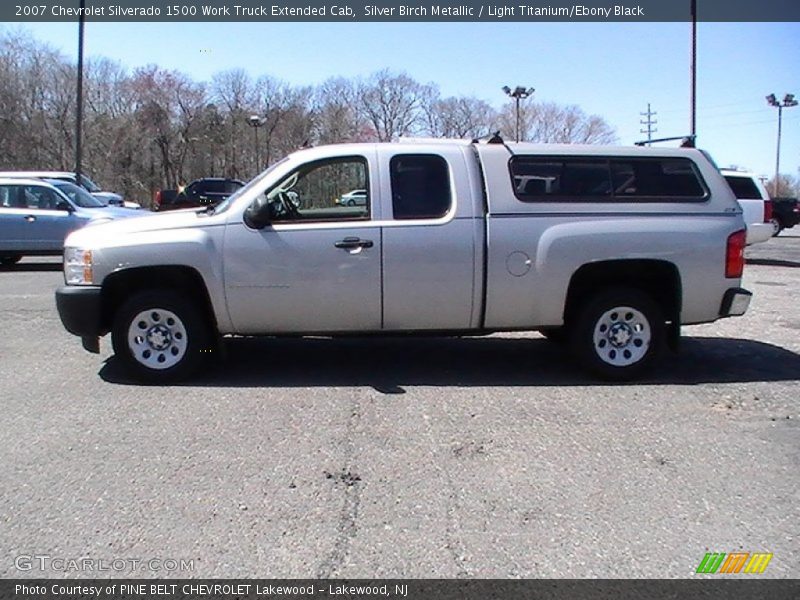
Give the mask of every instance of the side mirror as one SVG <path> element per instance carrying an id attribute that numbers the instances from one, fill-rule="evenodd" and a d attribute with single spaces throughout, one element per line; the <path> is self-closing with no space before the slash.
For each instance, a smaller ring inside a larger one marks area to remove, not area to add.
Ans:
<path id="1" fill-rule="evenodd" d="M 262 194 L 252 203 L 248 206 L 243 215 L 245 224 L 254 229 L 263 229 L 271 223 L 271 206 L 265 195 Z"/>
<path id="2" fill-rule="evenodd" d="M 65 211 L 71 213 L 75 210 L 74 209 L 68 202 L 61 200 L 63 201 L 59 201 L 55 208 L 60 211 Z"/>

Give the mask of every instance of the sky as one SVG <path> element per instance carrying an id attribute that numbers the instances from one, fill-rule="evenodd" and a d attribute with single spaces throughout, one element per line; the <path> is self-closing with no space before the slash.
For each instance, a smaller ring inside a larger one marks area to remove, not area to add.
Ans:
<path id="1" fill-rule="evenodd" d="M 149 64 L 184 72 L 196 81 L 209 81 L 216 72 L 241 67 L 255 78 L 266 74 L 296 85 L 318 84 L 332 76 L 360 77 L 385 68 L 406 73 L 421 83 L 437 83 L 443 96 L 457 95 L 476 96 L 499 108 L 506 100 L 502 85 L 535 87 L 534 100 L 577 105 L 587 113 L 601 115 L 616 131 L 619 143 L 626 145 L 645 138 L 640 122 L 649 102 L 656 121 L 654 138 L 687 135 L 690 130 L 690 23 L 257 23 L 85 23 L 85 55 L 112 59 L 131 69 Z M 771 178 L 775 171 L 778 111 L 766 103 L 765 95 L 793 93 L 800 97 L 800 23 L 698 23 L 697 131 L 698 146 L 709 151 L 720 167 L 735 165 Z M 22 29 L 74 59 L 77 54 L 77 23 L 27 23 L 21 25 L 1 24 L 6 29 Z M 800 176 L 800 106 L 783 110 L 781 173 Z"/>

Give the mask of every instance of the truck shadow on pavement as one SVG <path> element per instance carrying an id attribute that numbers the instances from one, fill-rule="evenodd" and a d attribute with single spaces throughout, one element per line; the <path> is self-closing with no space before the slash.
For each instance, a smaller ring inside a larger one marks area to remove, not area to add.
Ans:
<path id="1" fill-rule="evenodd" d="M 387 394 L 405 394 L 405 386 L 551 386 L 619 385 L 596 380 L 583 372 L 564 348 L 541 338 L 410 338 L 383 338 L 307 339 L 242 338 L 226 340 L 226 357 L 219 366 L 184 384 L 203 387 L 267 387 L 368 386 Z M 659 364 L 643 379 L 626 385 L 795 381 L 800 375 L 800 355 L 775 345 L 746 339 L 706 337 L 684 337 L 679 355 L 665 351 Z M 98 373 L 105 381 L 118 384 L 134 384 L 112 356 Z"/>

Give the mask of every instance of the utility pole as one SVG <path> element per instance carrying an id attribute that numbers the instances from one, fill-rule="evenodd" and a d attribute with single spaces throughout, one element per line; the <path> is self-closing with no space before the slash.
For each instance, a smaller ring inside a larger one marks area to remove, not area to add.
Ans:
<path id="1" fill-rule="evenodd" d="M 640 113 L 641 116 L 646 117 L 646 120 L 640 120 L 640 124 L 646 125 L 646 129 L 641 129 L 640 132 L 648 134 L 647 135 L 648 146 L 652 140 L 652 134 L 658 131 L 653 125 L 657 124 L 657 120 L 652 119 L 652 117 L 658 114 L 655 112 L 651 111 L 651 106 L 648 102 L 646 112 Z"/>
<path id="2" fill-rule="evenodd" d="M 691 35 L 691 53 L 690 76 L 691 80 L 690 89 L 690 134 L 693 144 L 696 143 L 696 109 L 697 87 L 697 0 L 691 0 L 691 8 L 690 6 L 692 20 Z"/>

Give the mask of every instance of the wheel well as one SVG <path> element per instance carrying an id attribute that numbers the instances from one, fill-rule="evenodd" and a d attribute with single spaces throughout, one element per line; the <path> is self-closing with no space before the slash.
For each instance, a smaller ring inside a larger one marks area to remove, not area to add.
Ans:
<path id="1" fill-rule="evenodd" d="M 676 266 L 666 261 L 656 260 L 610 260 L 583 265 L 572 276 L 568 289 L 564 315 L 565 324 L 569 322 L 586 298 L 600 289 L 615 286 L 624 286 L 636 288 L 648 293 L 661 308 L 667 320 L 679 326 L 682 301 L 682 292 L 680 276 Z"/>
<path id="2" fill-rule="evenodd" d="M 199 307 L 206 315 L 216 332 L 217 326 L 215 316 L 208 292 L 202 277 L 193 267 L 177 266 L 160 266 L 126 269 L 109 275 L 103 283 L 101 295 L 102 327 L 103 331 L 110 331 L 113 326 L 114 317 L 117 310 L 128 298 L 141 291 L 156 289 L 169 289 L 180 293 L 197 302 Z"/>

